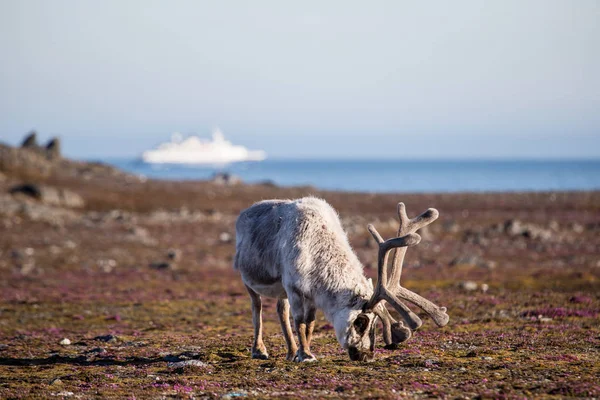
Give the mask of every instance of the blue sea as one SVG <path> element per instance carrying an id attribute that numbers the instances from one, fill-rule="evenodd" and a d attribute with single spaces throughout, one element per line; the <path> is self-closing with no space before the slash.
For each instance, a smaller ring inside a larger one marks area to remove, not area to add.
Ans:
<path id="1" fill-rule="evenodd" d="M 412 161 L 326 160 L 268 160 L 260 162 L 246 162 L 214 167 L 187 165 L 172 165 L 146 164 L 138 160 L 128 159 L 110 159 L 104 161 L 126 171 L 152 178 L 171 180 L 202 180 L 211 178 L 216 172 L 227 172 L 238 176 L 246 183 L 271 182 L 281 186 L 313 186 L 320 189 L 367 192 L 477 192 L 504 191 L 531 191 L 600 190 L 600 160 L 502 161 L 497 160 L 457 161 L 438 161 L 416 160 Z"/>

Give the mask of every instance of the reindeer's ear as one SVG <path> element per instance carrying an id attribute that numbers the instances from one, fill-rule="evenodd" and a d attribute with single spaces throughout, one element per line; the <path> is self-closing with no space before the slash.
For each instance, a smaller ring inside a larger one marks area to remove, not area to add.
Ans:
<path id="1" fill-rule="evenodd" d="M 359 334 L 363 334 L 366 330 L 368 328 L 369 322 L 369 318 L 366 314 L 362 313 L 358 315 L 353 324 L 354 327 Z"/>

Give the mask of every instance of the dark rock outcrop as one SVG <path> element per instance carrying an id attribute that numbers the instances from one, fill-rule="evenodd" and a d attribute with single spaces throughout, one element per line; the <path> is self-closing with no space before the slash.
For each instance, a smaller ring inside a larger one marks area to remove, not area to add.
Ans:
<path id="1" fill-rule="evenodd" d="M 47 158 L 45 154 L 31 148 L 16 148 L 4 145 L 0 145 L 0 171 L 4 172 L 8 175 L 46 177 L 51 174 L 53 167 L 53 163 Z"/>
<path id="2" fill-rule="evenodd" d="M 25 138 L 21 144 L 21 148 L 34 151 L 38 153 L 47 157 L 48 159 L 53 160 L 57 159 L 61 157 L 61 152 L 60 139 L 55 137 L 50 139 L 46 146 L 39 146 L 37 139 L 37 131 L 31 131 Z"/>
<path id="3" fill-rule="evenodd" d="M 38 148 L 37 137 L 37 132 L 35 131 L 31 131 L 25 138 L 22 143 L 21 146 L 23 148 L 32 148 L 36 149 Z"/>
<path id="4" fill-rule="evenodd" d="M 48 143 L 45 148 L 46 154 L 47 157 L 52 160 L 57 159 L 61 157 L 61 146 L 60 139 L 58 138 L 52 138 Z"/>
<path id="5" fill-rule="evenodd" d="M 115 178 L 121 179 L 127 183 L 144 181 L 140 177 L 123 172 L 114 167 L 102 163 L 71 160 L 61 157 L 61 139 L 54 137 L 44 146 L 40 146 L 37 142 L 37 133 L 31 132 L 22 143 L 21 147 L 16 147 L 0 144 L 0 172 L 7 176 L 27 180 L 42 180 L 51 176 L 56 176 L 72 178 L 82 178 L 86 180 L 109 180 L 113 183 Z"/>
<path id="6" fill-rule="evenodd" d="M 36 199 L 45 204 L 70 208 L 82 208 L 85 204 L 83 198 L 78 194 L 66 189 L 60 189 L 52 187 L 28 183 L 23 184 L 12 187 L 9 192 L 14 195 L 24 195 Z"/>

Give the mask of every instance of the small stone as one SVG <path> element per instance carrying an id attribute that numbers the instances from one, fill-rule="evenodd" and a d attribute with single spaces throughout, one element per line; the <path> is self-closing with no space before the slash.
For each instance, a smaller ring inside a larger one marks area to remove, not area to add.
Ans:
<path id="1" fill-rule="evenodd" d="M 219 241 L 222 243 L 229 243 L 232 241 L 232 237 L 229 233 L 225 232 L 222 232 L 219 236 Z"/>
<path id="2" fill-rule="evenodd" d="M 523 232 L 523 227 L 521 221 L 514 219 L 510 219 L 512 220 L 507 220 L 504 225 L 504 231 L 510 236 L 517 236 L 522 234 Z"/>
<path id="3" fill-rule="evenodd" d="M 192 359 L 191 360 L 187 360 L 176 362 L 170 362 L 166 365 L 170 368 L 173 368 L 178 369 L 176 368 L 193 367 L 205 367 L 208 365 L 200 360 L 196 360 Z"/>
<path id="4" fill-rule="evenodd" d="M 436 366 L 438 363 L 439 365 L 439 360 L 435 358 L 431 358 L 433 359 L 429 359 L 425 360 L 425 366 L 430 368 Z"/>
<path id="5" fill-rule="evenodd" d="M 474 291 L 478 289 L 478 285 L 476 282 L 472 281 L 463 281 L 459 283 L 459 287 L 464 290 L 467 291 Z"/>
<path id="6" fill-rule="evenodd" d="M 243 392 L 229 392 L 222 397 L 226 399 L 240 397 L 247 397 L 248 395 L 247 393 Z"/>
<path id="7" fill-rule="evenodd" d="M 52 244 L 49 248 L 49 250 L 52 255 L 56 255 L 60 254 L 62 250 L 59 246 L 53 245 Z"/>
<path id="8" fill-rule="evenodd" d="M 583 232 L 584 230 L 584 226 L 578 223 L 572 223 L 571 226 L 570 226 L 573 232 L 578 233 L 578 234 Z"/>
<path id="9" fill-rule="evenodd" d="M 102 335 L 94 337 L 94 340 L 110 343 L 116 342 L 118 339 L 118 337 L 114 335 L 110 334 L 106 335 Z"/>
<path id="10" fill-rule="evenodd" d="M 64 247 L 68 248 L 69 249 L 74 249 L 78 246 L 77 245 L 74 241 L 70 240 L 68 240 L 64 242 Z"/>
<path id="11" fill-rule="evenodd" d="M 490 270 L 492 270 L 496 268 L 497 264 L 495 261 L 489 260 L 484 260 L 478 265 L 481 267 Z"/>
<path id="12" fill-rule="evenodd" d="M 51 380 L 49 384 L 52 385 L 62 385 L 63 383 L 61 379 L 59 378 L 55 378 Z"/>
<path id="13" fill-rule="evenodd" d="M 71 343 L 70 339 L 66 338 L 63 338 L 60 342 L 59 341 L 60 345 L 66 346 L 71 345 Z"/>
<path id="14" fill-rule="evenodd" d="M 488 361 L 492 361 L 493 359 L 492 357 L 486 356 L 487 357 L 482 357 L 483 360 Z"/>
<path id="15" fill-rule="evenodd" d="M 22 275 L 28 275 L 33 272 L 34 272 L 35 268 L 35 261 L 31 259 L 30 259 L 21 264 L 19 271 Z"/>
<path id="16" fill-rule="evenodd" d="M 97 347 L 89 351 L 89 353 L 93 353 L 100 354 L 106 353 L 106 351 L 105 349 L 101 347 Z"/>
<path id="17" fill-rule="evenodd" d="M 114 259 L 102 259 L 97 261 L 98 266 L 104 273 L 108 273 L 112 272 L 115 267 L 116 269 L 117 263 Z"/>
<path id="18" fill-rule="evenodd" d="M 181 251 L 178 249 L 169 249 L 167 252 L 167 258 L 172 261 L 179 261 L 181 258 Z"/>
<path id="19" fill-rule="evenodd" d="M 462 367 L 458 370 L 462 372 L 464 372 L 468 370 L 464 367 Z"/>
<path id="20" fill-rule="evenodd" d="M 450 263 L 449 265 L 452 266 L 471 265 L 475 266 L 479 264 L 481 261 L 480 257 L 474 254 L 466 254 L 468 255 L 463 255 L 455 257 Z"/>
<path id="21" fill-rule="evenodd" d="M 146 245 L 152 246 L 157 244 L 157 241 L 153 238 L 151 236 L 148 230 L 145 228 L 137 226 L 133 226 L 129 228 L 128 233 L 126 237 L 128 240 L 135 241 L 139 242 Z"/>
<path id="22" fill-rule="evenodd" d="M 489 285 L 484 283 L 485 284 L 481 284 L 480 288 L 483 293 L 486 293 L 489 289 Z"/>
<path id="23" fill-rule="evenodd" d="M 151 269 L 160 270 L 165 270 L 174 269 L 173 265 L 171 263 L 163 261 L 158 261 L 160 262 L 151 262 L 149 266 Z"/>

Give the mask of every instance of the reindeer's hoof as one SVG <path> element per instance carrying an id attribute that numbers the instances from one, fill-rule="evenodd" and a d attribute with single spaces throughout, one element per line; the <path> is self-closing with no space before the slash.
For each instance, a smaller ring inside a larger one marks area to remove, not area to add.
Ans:
<path id="1" fill-rule="evenodd" d="M 309 353 L 302 353 L 298 351 L 295 356 L 293 360 L 295 362 L 316 362 L 317 360 L 315 356 Z"/>
<path id="2" fill-rule="evenodd" d="M 268 353 L 259 351 L 258 350 L 254 350 L 252 353 L 252 359 L 257 359 L 266 360 L 269 358 Z"/>

